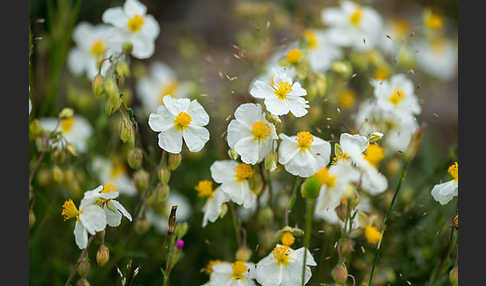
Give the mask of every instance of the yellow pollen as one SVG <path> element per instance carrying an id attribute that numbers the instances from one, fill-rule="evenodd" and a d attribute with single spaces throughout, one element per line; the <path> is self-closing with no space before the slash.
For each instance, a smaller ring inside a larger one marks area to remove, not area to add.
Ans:
<path id="1" fill-rule="evenodd" d="M 278 245 L 272 250 L 272 254 L 273 254 L 275 259 L 277 260 L 277 264 L 278 266 L 283 265 L 287 266 L 290 259 L 289 253 L 290 255 L 290 249 L 288 246 Z"/>
<path id="2" fill-rule="evenodd" d="M 74 117 L 69 117 L 71 118 L 62 119 L 60 124 L 61 130 L 62 132 L 67 133 L 71 131 L 74 125 L 75 119 Z"/>
<path id="3" fill-rule="evenodd" d="M 346 205 L 347 204 L 347 200 L 346 196 L 343 196 L 341 199 L 341 204 Z"/>
<path id="4" fill-rule="evenodd" d="M 208 275 L 210 275 L 213 271 L 213 266 L 222 262 L 221 260 L 210 260 L 205 269 L 205 273 Z"/>
<path id="5" fill-rule="evenodd" d="M 282 236 L 281 239 L 282 244 L 289 247 L 295 242 L 295 238 L 290 231 L 285 231 Z"/>
<path id="6" fill-rule="evenodd" d="M 354 106 L 355 102 L 355 94 L 353 91 L 349 90 L 345 90 L 340 94 L 338 98 L 339 106 L 345 109 L 350 109 Z"/>
<path id="7" fill-rule="evenodd" d="M 281 100 L 282 100 L 286 99 L 288 92 L 289 94 L 292 90 L 292 89 L 291 85 L 287 82 L 280 82 L 278 87 L 275 91 L 275 95 Z"/>
<path id="8" fill-rule="evenodd" d="M 382 148 L 378 145 L 376 144 L 372 144 L 368 146 L 368 147 L 365 151 L 365 159 L 373 165 L 373 166 L 378 167 L 378 166 L 380 162 L 384 157 L 384 152 Z"/>
<path id="9" fill-rule="evenodd" d="M 247 266 L 244 262 L 240 261 L 237 261 L 231 264 L 232 268 L 233 271 L 231 277 L 235 280 L 239 280 L 243 279 L 243 275 L 246 271 L 248 267 Z"/>
<path id="10" fill-rule="evenodd" d="M 62 207 L 62 213 L 61 213 L 64 218 L 64 221 L 66 221 L 72 218 L 79 216 L 81 213 L 77 208 L 74 203 L 70 198 L 69 200 L 65 201 Z"/>
<path id="11" fill-rule="evenodd" d="M 255 141 L 263 141 L 267 139 L 271 134 L 271 130 L 270 126 L 266 123 L 262 121 L 258 121 L 254 123 L 252 127 L 252 133 Z"/>
<path id="12" fill-rule="evenodd" d="M 179 84 L 175 81 L 171 81 L 171 82 L 165 85 L 161 88 L 160 95 L 160 104 L 163 105 L 164 105 L 163 98 L 167 95 L 174 97 L 174 93 L 178 85 Z"/>
<path id="13" fill-rule="evenodd" d="M 144 17 L 138 14 L 135 14 L 128 22 L 128 30 L 132 31 L 133 32 L 139 32 L 143 25 L 145 20 Z"/>
<path id="14" fill-rule="evenodd" d="M 392 22 L 392 28 L 394 33 L 396 37 L 401 38 L 403 38 L 409 34 L 411 30 L 410 23 L 407 21 L 403 19 L 397 19 Z"/>
<path id="15" fill-rule="evenodd" d="M 313 144 L 314 139 L 312 135 L 309 132 L 305 131 L 300 131 L 302 132 L 298 132 L 296 138 L 298 144 L 298 148 L 303 152 L 310 149 L 312 142 Z"/>
<path id="16" fill-rule="evenodd" d="M 198 185 L 195 188 L 195 189 L 198 193 L 199 198 L 200 197 L 204 197 L 213 198 L 214 192 L 213 188 L 212 187 L 212 181 L 206 180 L 201 180 L 203 181 L 199 181 Z"/>
<path id="17" fill-rule="evenodd" d="M 102 189 L 101 193 L 106 193 L 117 192 L 117 189 L 113 183 L 105 183 L 103 187 L 103 191 Z"/>
<path id="18" fill-rule="evenodd" d="M 405 96 L 404 92 L 400 89 L 395 89 L 393 93 L 389 98 L 389 100 L 396 108 L 400 102 L 405 98 Z"/>
<path id="19" fill-rule="evenodd" d="M 126 169 L 124 164 L 120 161 L 119 161 L 112 164 L 112 168 L 110 172 L 110 178 L 114 179 L 126 173 Z"/>
<path id="20" fill-rule="evenodd" d="M 359 26 L 361 22 L 362 18 L 362 9 L 363 8 L 359 7 L 349 16 L 349 21 L 352 25 L 357 26 Z"/>
<path id="21" fill-rule="evenodd" d="M 316 174 L 321 184 L 321 185 L 325 185 L 329 188 L 333 188 L 335 186 L 336 176 L 334 176 L 329 173 L 329 168 L 327 167 L 323 167 L 325 168 L 321 168 Z"/>
<path id="22" fill-rule="evenodd" d="M 310 30 L 308 30 L 304 32 L 304 36 L 308 43 L 308 45 L 309 49 L 313 49 L 317 48 L 318 44 L 317 38 L 314 32 Z"/>
<path id="23" fill-rule="evenodd" d="M 288 62 L 292 64 L 298 64 L 300 61 L 302 56 L 302 52 L 298 49 L 291 49 L 287 54 L 286 58 L 287 62 Z"/>
<path id="24" fill-rule="evenodd" d="M 91 49 L 90 51 L 93 56 L 99 56 L 103 54 L 105 50 L 105 46 L 103 42 L 101 40 L 97 40 L 92 44 Z"/>
<path id="25" fill-rule="evenodd" d="M 174 124 L 178 130 L 182 130 L 186 129 L 191 122 L 192 120 L 192 118 L 188 113 L 184 112 L 180 112 L 177 116 L 175 120 L 174 119 Z"/>
<path id="26" fill-rule="evenodd" d="M 451 165 L 448 169 L 448 173 L 452 176 L 454 181 L 457 182 L 458 180 L 458 162 L 455 162 L 455 163 Z"/>
<path id="27" fill-rule="evenodd" d="M 364 233 L 368 243 L 373 244 L 377 243 L 381 237 L 381 234 L 376 227 L 369 225 L 365 227 Z"/>
<path id="28" fill-rule="evenodd" d="M 236 173 L 234 175 L 237 181 L 237 182 L 241 182 L 252 176 L 254 173 L 254 172 L 251 166 L 247 164 L 243 163 L 239 163 L 234 169 Z"/>
<path id="29" fill-rule="evenodd" d="M 443 26 L 443 20 L 441 16 L 429 10 L 429 11 L 426 12 L 425 17 L 425 24 L 427 28 L 434 30 L 441 29 Z"/>
<path id="30" fill-rule="evenodd" d="M 336 155 L 333 159 L 332 164 L 336 164 L 338 160 L 344 160 L 344 161 L 349 159 L 349 155 L 347 153 L 343 152 L 342 154 Z"/>
<path id="31" fill-rule="evenodd" d="M 373 77 L 375 80 L 385 80 L 389 78 L 390 74 L 390 72 L 388 68 L 382 66 L 378 68 L 374 74 Z"/>

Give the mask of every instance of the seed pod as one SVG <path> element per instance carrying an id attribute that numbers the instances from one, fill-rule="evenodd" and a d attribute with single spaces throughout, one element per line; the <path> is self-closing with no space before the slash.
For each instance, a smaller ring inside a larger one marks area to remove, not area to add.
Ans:
<path id="1" fill-rule="evenodd" d="M 141 165 L 143 160 L 143 154 L 142 150 L 138 148 L 133 148 L 135 149 L 131 149 L 128 153 L 127 158 L 128 165 L 133 169 L 137 169 L 140 168 Z"/>
<path id="2" fill-rule="evenodd" d="M 149 175 L 145 170 L 141 169 L 134 173 L 133 178 L 135 186 L 138 191 L 144 191 L 148 188 L 149 182 Z"/>
<path id="3" fill-rule="evenodd" d="M 335 266 L 331 272 L 331 277 L 332 275 L 333 280 L 339 284 L 343 285 L 346 283 L 348 275 L 348 272 L 346 267 L 345 264 L 339 264 Z"/>
<path id="4" fill-rule="evenodd" d="M 86 257 L 85 256 L 79 265 L 77 270 L 79 275 L 82 277 L 86 277 L 89 272 L 90 268 L 90 263 L 88 258 Z"/>
<path id="5" fill-rule="evenodd" d="M 104 80 L 103 76 L 99 75 L 96 75 L 92 82 L 92 90 L 95 96 L 97 97 L 101 97 L 103 93 L 103 86 Z"/>
<path id="6" fill-rule="evenodd" d="M 160 182 L 165 185 L 167 185 L 170 179 L 171 172 L 170 171 L 168 168 L 161 168 L 158 173 Z"/>
<path id="7" fill-rule="evenodd" d="M 301 187 L 301 196 L 307 199 L 315 199 L 318 197 L 321 185 L 319 178 L 317 176 L 313 176 L 308 178 L 304 181 L 304 182 Z"/>
<path id="8" fill-rule="evenodd" d="M 172 171 L 176 169 L 177 169 L 180 164 L 182 160 L 182 156 L 180 153 L 176 154 L 173 154 L 171 153 L 170 152 L 168 161 L 169 169 Z"/>
<path id="9" fill-rule="evenodd" d="M 63 181 L 63 172 L 58 166 L 54 166 L 52 170 L 52 175 L 54 182 L 55 182 L 59 184 Z"/>
<path id="10" fill-rule="evenodd" d="M 241 261 L 247 261 L 251 258 L 252 252 L 248 247 L 242 247 L 238 249 L 235 256 L 236 256 L 236 260 Z"/>
<path id="11" fill-rule="evenodd" d="M 103 243 L 99 248 L 96 255 L 97 264 L 102 267 L 103 266 L 108 262 L 110 254 L 108 247 L 106 247 Z"/>
<path id="12" fill-rule="evenodd" d="M 90 284 L 86 278 L 82 278 L 78 280 L 76 284 L 78 286 L 90 286 Z"/>

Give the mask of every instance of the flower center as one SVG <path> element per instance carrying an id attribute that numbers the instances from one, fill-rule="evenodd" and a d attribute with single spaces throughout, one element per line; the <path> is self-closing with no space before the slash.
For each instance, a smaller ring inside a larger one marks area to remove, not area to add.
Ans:
<path id="1" fill-rule="evenodd" d="M 62 120 L 61 121 L 60 125 L 62 132 L 67 133 L 71 131 L 74 125 L 75 119 L 74 117 L 70 117 Z"/>
<path id="2" fill-rule="evenodd" d="M 389 78 L 390 74 L 388 68 L 381 66 L 376 71 L 373 76 L 374 79 L 379 80 L 385 80 Z"/>
<path id="3" fill-rule="evenodd" d="M 381 234 L 376 227 L 369 225 L 365 227 L 365 236 L 367 240 L 370 244 L 374 244 L 379 241 L 380 237 L 381 239 Z"/>
<path id="4" fill-rule="evenodd" d="M 437 14 L 429 11 L 425 17 L 425 24 L 427 28 L 434 30 L 441 29 L 443 26 L 443 20 L 441 16 Z"/>
<path id="5" fill-rule="evenodd" d="M 332 164 L 336 164 L 339 160 L 343 160 L 344 161 L 349 159 L 349 155 L 346 153 L 344 152 L 340 154 L 336 154 L 336 155 L 333 160 L 332 163 Z"/>
<path id="6" fill-rule="evenodd" d="M 349 22 L 354 26 L 359 26 L 361 22 L 362 18 L 362 9 L 363 8 L 359 7 L 355 9 L 353 13 L 350 14 L 349 18 Z"/>
<path id="7" fill-rule="evenodd" d="M 74 203 L 70 198 L 69 200 L 65 201 L 62 207 L 62 213 L 61 213 L 64 218 L 64 221 L 66 221 L 72 218 L 79 216 L 81 213 L 82 212 L 78 210 Z"/>
<path id="8" fill-rule="evenodd" d="M 110 178 L 114 179 L 126 173 L 126 169 L 124 164 L 123 163 L 119 161 L 120 162 L 113 163 L 112 170 L 111 168 L 110 174 Z"/>
<path id="9" fill-rule="evenodd" d="M 231 264 L 232 268 L 233 271 L 231 277 L 235 280 L 239 280 L 243 279 L 243 275 L 246 271 L 248 267 L 247 267 L 245 263 L 241 261 L 237 261 Z"/>
<path id="10" fill-rule="evenodd" d="M 304 32 L 304 36 L 307 41 L 309 50 L 310 49 L 314 49 L 317 48 L 318 45 L 317 38 L 314 32 L 309 30 Z"/>
<path id="11" fill-rule="evenodd" d="M 365 155 L 364 158 L 374 166 L 377 167 L 382 159 L 384 158 L 384 152 L 382 148 L 378 145 L 376 144 L 370 144 L 365 151 Z"/>
<path id="12" fill-rule="evenodd" d="M 282 236 L 281 239 L 282 244 L 289 247 L 294 243 L 295 239 L 295 238 L 290 231 L 285 231 Z"/>
<path id="13" fill-rule="evenodd" d="M 298 144 L 298 148 L 303 152 L 310 149 L 311 145 L 314 140 L 313 136 L 308 132 L 306 131 L 300 131 L 302 132 L 298 132 L 296 138 Z"/>
<path id="14" fill-rule="evenodd" d="M 349 109 L 353 107 L 355 102 L 355 94 L 353 91 L 349 90 L 345 90 L 340 94 L 338 99 L 339 103 L 340 106 L 345 109 Z"/>
<path id="15" fill-rule="evenodd" d="M 389 100 L 396 108 L 400 102 L 405 98 L 405 95 L 401 89 L 395 89 L 393 93 L 389 98 Z"/>
<path id="16" fill-rule="evenodd" d="M 263 141 L 269 137 L 271 133 L 271 129 L 269 125 L 266 123 L 262 121 L 258 121 L 253 124 L 252 131 L 253 136 L 255 141 Z"/>
<path id="17" fill-rule="evenodd" d="M 198 185 L 194 189 L 198 192 L 198 196 L 201 197 L 207 197 L 212 199 L 214 194 L 214 191 L 212 187 L 212 181 L 206 180 L 201 180 L 203 181 L 199 181 Z"/>
<path id="18" fill-rule="evenodd" d="M 302 52 L 298 49 L 291 49 L 287 54 L 286 59 L 289 63 L 294 64 L 298 64 L 300 61 L 302 56 Z"/>
<path id="19" fill-rule="evenodd" d="M 191 122 L 192 120 L 192 118 L 188 113 L 184 112 L 180 112 L 177 116 L 175 120 L 174 119 L 174 124 L 178 130 L 182 130 L 186 129 Z"/>
<path id="20" fill-rule="evenodd" d="M 392 27 L 393 31 L 397 38 L 404 38 L 410 31 L 411 30 L 410 25 L 406 20 L 402 19 L 398 19 L 394 21 L 393 20 Z"/>
<path id="21" fill-rule="evenodd" d="M 132 17 L 132 18 L 128 20 L 128 30 L 132 31 L 133 32 L 139 32 L 139 31 L 143 25 L 145 20 L 144 21 L 144 17 L 138 14 L 137 14 Z"/>
<path id="22" fill-rule="evenodd" d="M 281 245 L 277 245 L 272 251 L 272 253 L 277 262 L 277 266 L 283 265 L 287 266 L 290 259 L 290 255 L 289 257 L 290 252 L 290 248 L 287 246 Z"/>
<path id="23" fill-rule="evenodd" d="M 456 162 L 448 168 L 448 173 L 452 176 L 454 181 L 457 182 L 458 180 L 458 162 Z"/>
<path id="24" fill-rule="evenodd" d="M 106 195 L 106 193 L 117 192 L 117 189 L 113 183 L 105 183 L 103 187 L 103 191 L 102 189 L 101 193 L 105 193 Z"/>
<path id="25" fill-rule="evenodd" d="M 292 89 L 291 85 L 287 82 L 280 82 L 278 87 L 275 91 L 275 95 L 281 100 L 282 100 L 286 99 L 288 92 L 289 94 L 292 90 Z"/>
<path id="26" fill-rule="evenodd" d="M 222 262 L 221 260 L 210 260 L 205 269 L 206 270 L 204 270 L 207 275 L 210 275 L 213 271 L 213 266 Z"/>
<path id="27" fill-rule="evenodd" d="M 105 50 L 105 46 L 103 42 L 101 40 L 97 40 L 92 44 L 91 49 L 90 51 L 93 56 L 99 56 L 103 54 Z"/>
<path id="28" fill-rule="evenodd" d="M 325 185 L 329 188 L 333 188 L 335 186 L 336 176 L 334 176 L 329 173 L 329 168 L 327 167 L 323 167 L 325 168 L 320 169 L 316 174 L 321 184 L 321 185 Z"/>
<path id="29" fill-rule="evenodd" d="M 175 96 L 174 95 L 174 93 L 178 85 L 176 81 L 172 81 L 162 87 L 160 93 L 160 104 L 163 105 L 164 105 L 163 98 L 167 95 Z"/>
<path id="30" fill-rule="evenodd" d="M 250 165 L 243 163 L 239 163 L 234 169 L 236 173 L 234 175 L 237 181 L 237 182 L 241 182 L 252 176 L 254 173 L 254 172 Z"/>

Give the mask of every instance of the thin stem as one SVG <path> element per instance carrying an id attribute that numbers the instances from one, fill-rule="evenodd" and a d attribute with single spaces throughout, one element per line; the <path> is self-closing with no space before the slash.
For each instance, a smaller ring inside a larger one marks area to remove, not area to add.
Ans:
<path id="1" fill-rule="evenodd" d="M 172 260 L 175 243 L 175 236 L 176 235 L 172 234 L 168 236 L 169 242 L 169 249 L 166 266 L 164 278 L 163 286 L 165 286 L 169 285 L 169 281 L 170 273 L 172 269 Z"/>
<path id="2" fill-rule="evenodd" d="M 305 282 L 305 276 L 306 264 L 307 254 L 309 247 L 310 237 L 312 226 L 312 217 L 315 199 L 307 199 L 306 211 L 306 215 L 304 239 L 304 256 L 302 266 L 302 276 L 301 285 L 304 286 Z"/>
<path id="3" fill-rule="evenodd" d="M 431 283 L 430 286 L 432 286 L 436 284 L 438 279 L 449 256 L 452 249 L 454 237 L 455 228 L 452 224 L 451 227 L 451 228 L 449 240 L 446 252 L 444 254 L 441 260 L 441 262 L 438 269 L 437 270 L 434 275 Z"/>
<path id="4" fill-rule="evenodd" d="M 289 203 L 288 209 L 291 210 L 293 207 L 295 203 L 297 195 L 297 190 L 302 180 L 302 178 L 300 177 L 296 177 L 291 194 L 291 197 Z"/>
<path id="5" fill-rule="evenodd" d="M 96 235 L 92 235 L 89 239 L 86 247 L 82 252 L 78 260 L 70 274 L 69 277 L 65 283 L 64 286 L 68 286 L 73 278 L 76 271 L 83 259 L 87 252 L 87 250 L 92 242 Z"/>
<path id="6" fill-rule="evenodd" d="M 236 212 L 234 207 L 234 203 L 233 202 L 229 202 L 231 203 L 229 204 L 232 215 L 233 226 L 235 231 L 235 236 L 238 247 L 242 246 L 241 245 L 240 230 L 239 224 L 237 220 Z"/>

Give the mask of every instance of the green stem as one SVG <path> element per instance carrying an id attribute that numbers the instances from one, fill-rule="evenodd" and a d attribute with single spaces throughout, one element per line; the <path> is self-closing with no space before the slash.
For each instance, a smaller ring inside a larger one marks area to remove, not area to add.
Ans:
<path id="1" fill-rule="evenodd" d="M 315 199 L 307 199 L 306 212 L 304 240 L 304 256 L 302 266 L 302 276 L 301 285 L 304 286 L 305 282 L 305 274 L 306 266 L 307 252 L 309 248 L 310 237 L 312 226 L 312 218 L 314 206 Z"/>
<path id="2" fill-rule="evenodd" d="M 454 226 L 451 226 L 451 228 L 449 240 L 448 244 L 447 249 L 441 260 L 441 262 L 437 270 L 434 275 L 431 283 L 430 286 L 434 286 L 437 282 L 437 281 L 448 258 L 451 252 L 453 244 L 455 228 Z"/>
<path id="3" fill-rule="evenodd" d="M 302 178 L 297 176 L 294 182 L 293 188 L 291 193 L 291 197 L 289 203 L 288 209 L 291 210 L 293 207 L 295 203 L 297 195 L 297 190 L 300 185 Z"/>
<path id="4" fill-rule="evenodd" d="M 232 215 L 233 227 L 234 227 L 236 240 L 238 247 L 242 246 L 241 245 L 240 230 L 239 224 L 237 220 L 236 212 L 234 207 L 234 203 L 233 202 L 229 202 L 231 203 L 229 204 Z"/>

